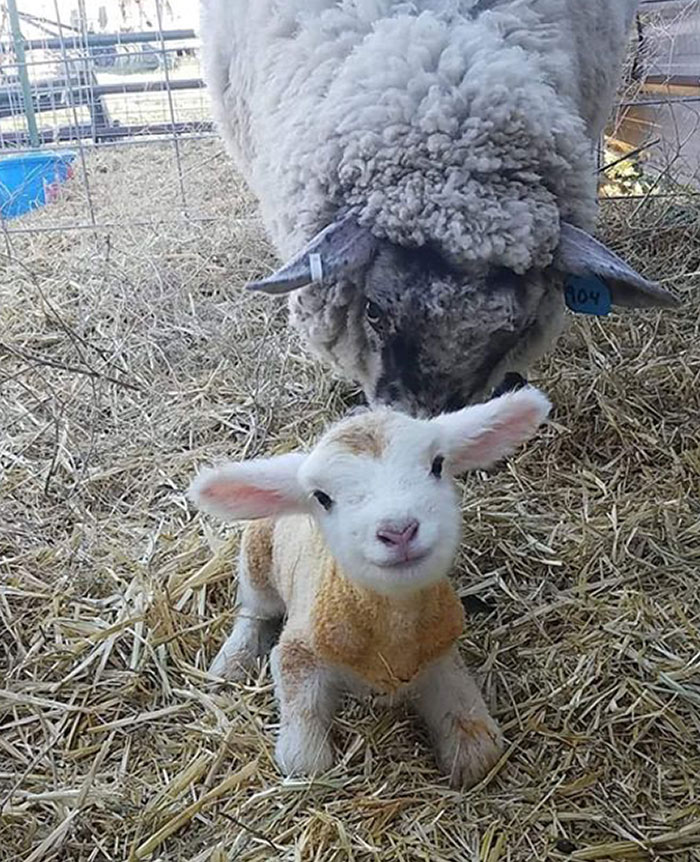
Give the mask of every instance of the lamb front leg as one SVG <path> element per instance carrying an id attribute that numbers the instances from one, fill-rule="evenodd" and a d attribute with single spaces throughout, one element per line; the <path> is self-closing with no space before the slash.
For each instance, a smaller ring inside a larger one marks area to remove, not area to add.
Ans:
<path id="1" fill-rule="evenodd" d="M 309 647 L 303 637 L 286 632 L 271 653 L 271 667 L 280 708 L 280 727 L 276 750 L 276 760 L 281 770 L 287 775 L 307 775 L 325 771 L 331 767 L 334 759 L 330 738 L 331 725 L 338 701 L 339 689 L 335 672 L 321 661 Z"/>
<path id="2" fill-rule="evenodd" d="M 496 723 L 491 717 L 476 684 L 468 672 L 455 646 L 450 652 L 426 669 L 415 684 L 413 705 L 426 724 L 433 740 L 440 769 L 450 777 L 451 786 L 466 788 L 480 781 L 496 763 L 503 749 L 502 736 Z"/>

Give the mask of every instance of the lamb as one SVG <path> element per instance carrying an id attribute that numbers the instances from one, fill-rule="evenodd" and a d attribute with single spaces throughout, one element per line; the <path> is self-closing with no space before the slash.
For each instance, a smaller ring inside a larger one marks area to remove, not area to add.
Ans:
<path id="1" fill-rule="evenodd" d="M 503 750 L 501 734 L 464 665 L 455 644 L 463 629 L 463 608 L 447 577 L 459 543 L 461 519 L 453 475 L 490 465 L 532 437 L 549 412 L 550 403 L 540 391 L 529 387 L 432 419 L 419 419 L 385 408 L 354 414 L 331 427 L 309 454 L 295 453 L 225 465 L 200 472 L 188 494 L 201 509 L 227 520 L 251 519 L 243 535 L 238 572 L 238 614 L 231 634 L 214 659 L 209 672 L 217 677 L 240 680 L 271 647 L 281 620 L 286 618 L 278 644 L 272 649 L 271 665 L 281 717 L 275 758 L 285 774 L 307 774 L 328 769 L 334 760 L 329 736 L 333 716 L 342 690 L 370 691 L 411 703 L 433 736 L 439 766 L 457 788 L 483 779 Z"/>
<path id="2" fill-rule="evenodd" d="M 201 32 L 205 76 L 217 125 L 227 148 L 259 200 L 265 226 L 286 265 L 250 287 L 274 294 L 290 294 L 290 318 L 311 348 L 343 376 L 360 384 L 370 404 L 390 404 L 415 415 L 434 415 L 486 398 L 506 380 L 517 380 L 555 342 L 563 327 L 565 299 L 573 309 L 604 315 L 611 307 L 675 306 L 672 294 L 644 278 L 591 235 L 596 215 L 595 147 L 610 109 L 638 0 L 321 0 L 201 0 Z"/>

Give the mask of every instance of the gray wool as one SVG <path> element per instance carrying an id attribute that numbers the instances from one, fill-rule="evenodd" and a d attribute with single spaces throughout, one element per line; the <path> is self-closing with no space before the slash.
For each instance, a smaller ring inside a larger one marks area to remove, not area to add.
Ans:
<path id="1" fill-rule="evenodd" d="M 386 0 L 286 0 L 246 0 L 225 4 L 223 0 L 204 0 L 202 21 L 206 72 L 220 129 L 260 199 L 266 222 L 282 256 L 291 254 L 341 209 L 352 208 L 376 236 L 402 245 L 436 244 L 456 262 L 493 261 L 522 272 L 534 265 L 546 265 L 557 242 L 560 217 L 589 230 L 596 216 L 593 144 L 609 105 L 635 0 L 507 0 L 477 3 L 472 0 L 425 0 L 411 3 Z M 606 33 L 596 32 L 601 8 L 605 8 Z"/>

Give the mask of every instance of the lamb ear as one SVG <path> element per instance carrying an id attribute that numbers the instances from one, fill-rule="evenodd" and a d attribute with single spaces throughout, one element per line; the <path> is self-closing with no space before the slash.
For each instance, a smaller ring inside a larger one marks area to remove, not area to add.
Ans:
<path id="1" fill-rule="evenodd" d="M 547 417 L 551 408 L 548 398 L 540 391 L 532 387 L 526 387 L 479 404 L 467 407 L 457 412 L 440 416 L 430 421 L 441 427 L 446 463 L 450 471 L 455 475 L 469 470 L 482 469 L 515 452 L 517 448 L 532 437 Z"/>
<path id="2" fill-rule="evenodd" d="M 597 276 L 605 282 L 610 290 L 612 303 L 617 306 L 632 307 L 656 307 L 675 308 L 680 304 L 679 300 L 666 290 L 656 283 L 648 281 L 611 250 L 586 232 L 564 221 L 561 226 L 560 242 L 557 253 L 555 264 L 562 272 L 576 276 Z"/>
<path id="3" fill-rule="evenodd" d="M 320 232 L 299 252 L 288 262 L 267 278 L 247 284 L 247 289 L 275 295 L 285 294 L 312 283 L 329 282 L 346 273 L 366 266 L 370 262 L 378 242 L 368 229 L 359 226 L 351 215 L 346 215 Z"/>
<path id="4" fill-rule="evenodd" d="M 218 467 L 203 470 L 192 483 L 188 491 L 188 496 L 199 508 L 224 520 L 249 520 L 308 511 L 308 499 L 298 480 L 298 472 L 306 457 L 302 454 L 293 453 L 272 458 L 225 464 Z"/>

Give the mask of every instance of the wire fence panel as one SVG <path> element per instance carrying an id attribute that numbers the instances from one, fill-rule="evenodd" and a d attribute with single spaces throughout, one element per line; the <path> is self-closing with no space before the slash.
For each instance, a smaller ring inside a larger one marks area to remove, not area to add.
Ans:
<path id="1" fill-rule="evenodd" d="M 54 205 L 37 208 L 20 218 L 8 218 L 8 205 L 0 209 L 4 233 L 97 228 L 128 222 L 136 225 L 185 217 L 196 220 L 226 217 L 208 196 L 201 174 L 211 159 L 225 159 L 213 128 L 198 57 L 197 4 L 186 0 L 1 0 L 0 13 L 0 157 L 5 160 L 35 153 L 70 153 L 72 180 L 66 184 L 48 181 L 45 195 Z M 698 193 L 700 82 L 700 0 L 642 0 L 623 91 L 600 152 L 601 194 L 609 198 Z M 140 201 L 133 183 L 144 163 L 161 177 L 161 190 L 156 200 Z M 4 188 L 4 202 L 15 193 L 12 188 Z"/>
<path id="2" fill-rule="evenodd" d="M 95 228 L 128 222 L 136 224 L 186 216 L 195 219 L 218 217 L 201 194 L 197 180 L 200 165 L 219 152 L 200 71 L 196 34 L 197 3 L 182 2 L 110 0 L 86 3 L 81 0 L 6 0 L 0 6 L 0 156 L 7 166 L 12 158 L 18 165 L 12 177 L 21 180 L 27 171 L 43 170 L 51 178 L 52 165 L 28 168 L 21 159 L 36 152 L 70 154 L 72 180 L 64 185 L 48 182 L 53 206 L 36 208 L 20 218 L 7 218 L 7 205 L 2 210 L 5 236 L 17 232 Z M 144 164 L 161 176 L 162 184 L 157 200 L 140 201 L 134 185 Z M 23 191 L 5 183 L 3 202 Z M 40 195 L 32 203 L 42 204 L 48 195 Z"/>
<path id="3" fill-rule="evenodd" d="M 603 193 L 621 196 L 655 194 L 698 194 L 700 188 L 700 1 L 696 0 L 642 0 L 638 17 L 636 38 L 632 47 L 625 86 L 608 130 L 607 144 L 612 160 L 631 152 L 635 155 L 632 163 L 626 161 Z"/>

